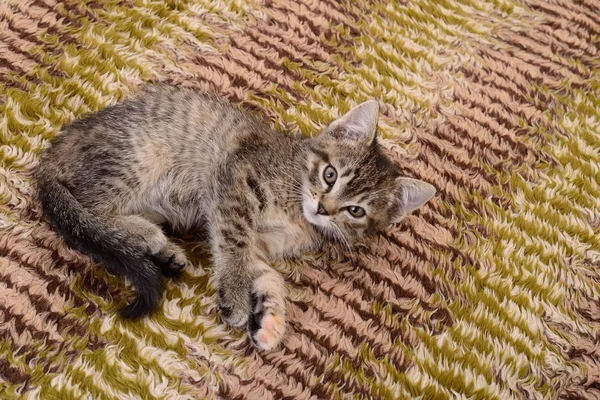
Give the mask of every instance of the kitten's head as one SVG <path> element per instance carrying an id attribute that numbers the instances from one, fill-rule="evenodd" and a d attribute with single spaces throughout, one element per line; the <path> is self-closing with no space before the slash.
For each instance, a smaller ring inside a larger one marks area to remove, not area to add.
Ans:
<path id="1" fill-rule="evenodd" d="M 432 198 L 436 191 L 433 186 L 425 182 L 401 176 L 400 169 L 383 154 L 377 141 L 376 131 L 379 109 L 377 101 L 373 100 L 361 104 L 342 117 L 332 123 L 317 137 L 312 138 L 303 185 L 302 207 L 304 216 L 307 220 L 329 236 L 343 242 L 351 242 L 364 235 L 376 232 L 399 220 L 405 215 L 415 210 Z"/>

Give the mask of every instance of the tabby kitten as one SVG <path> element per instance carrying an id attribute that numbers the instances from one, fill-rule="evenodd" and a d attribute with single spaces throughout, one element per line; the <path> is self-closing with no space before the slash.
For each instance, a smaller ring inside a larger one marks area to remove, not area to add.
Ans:
<path id="1" fill-rule="evenodd" d="M 155 309 L 161 298 L 161 275 L 176 275 L 188 262 L 184 251 L 166 237 L 161 228 L 164 223 L 177 231 L 206 230 L 214 258 L 219 307 L 225 321 L 235 327 L 245 327 L 254 344 L 262 350 L 272 349 L 281 341 L 286 325 L 284 280 L 269 264 L 272 260 L 317 248 L 327 239 L 347 244 L 365 235 L 377 232 L 428 201 L 435 193 L 434 187 L 424 182 L 403 177 L 398 169 L 381 151 L 376 138 L 378 103 L 374 100 L 365 102 L 331 124 L 317 137 L 296 137 L 274 131 L 268 125 L 209 93 L 173 87 L 150 87 L 134 98 L 68 125 L 44 153 L 36 173 L 38 192 L 44 214 L 69 245 L 92 257 L 111 271 L 122 275 L 134 286 L 136 299 L 120 311 L 123 316 L 133 318 L 143 316 Z"/>

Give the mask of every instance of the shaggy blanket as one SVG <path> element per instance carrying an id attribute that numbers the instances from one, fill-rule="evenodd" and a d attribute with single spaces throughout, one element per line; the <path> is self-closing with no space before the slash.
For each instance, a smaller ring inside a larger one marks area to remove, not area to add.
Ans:
<path id="1" fill-rule="evenodd" d="M 205 399 L 457 399 L 591 399 L 600 397 L 600 3 L 596 0 L 341 0 L 171 0 L 155 2 L 148 0 L 1 0 L 0 5 L 0 398 L 56 399 Z M 433 183 L 440 192 L 427 206 L 373 240 L 349 252 L 334 248 L 276 265 L 285 275 L 290 294 L 288 334 L 278 351 L 258 353 L 242 331 L 228 328 L 218 316 L 208 251 L 198 238 L 182 238 L 195 264 L 180 279 L 168 281 L 161 309 L 152 317 L 136 322 L 123 321 L 114 312 L 134 294 L 129 286 L 81 254 L 66 247 L 41 216 L 30 175 L 43 147 L 70 121 L 120 101 L 150 81 L 212 90 L 269 119 L 275 128 L 310 135 L 357 103 L 375 97 L 383 103 L 379 131 L 386 150 L 407 175 Z"/>

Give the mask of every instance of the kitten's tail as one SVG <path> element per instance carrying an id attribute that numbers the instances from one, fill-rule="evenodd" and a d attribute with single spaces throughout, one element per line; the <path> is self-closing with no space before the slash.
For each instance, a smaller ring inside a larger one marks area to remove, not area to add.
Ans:
<path id="1" fill-rule="evenodd" d="M 130 281 L 136 292 L 136 298 L 132 303 L 120 310 L 122 316 L 133 319 L 147 315 L 157 306 L 161 298 L 161 278 L 159 270 L 156 265 L 147 254 L 146 250 L 125 232 L 110 222 L 92 213 L 81 205 L 68 189 L 55 178 L 38 178 L 38 196 L 42 206 L 43 213 L 50 221 L 55 230 L 63 236 L 68 245 L 92 257 L 96 261 L 106 265 L 109 271 L 120 274 Z"/>

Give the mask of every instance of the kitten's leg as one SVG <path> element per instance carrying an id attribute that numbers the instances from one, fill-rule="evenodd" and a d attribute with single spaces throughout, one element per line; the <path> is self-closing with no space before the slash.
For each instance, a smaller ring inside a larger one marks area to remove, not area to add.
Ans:
<path id="1" fill-rule="evenodd" d="M 250 337 L 255 345 L 261 350 L 271 350 L 281 342 L 285 331 L 286 317 L 285 301 L 286 295 L 284 280 L 280 274 L 267 264 L 256 257 L 251 256 L 249 263 L 231 267 L 226 264 L 221 264 L 218 273 L 218 298 L 220 310 L 224 320 L 232 326 L 237 327 L 246 326 Z"/>
<path id="2" fill-rule="evenodd" d="M 120 228 L 138 237 L 142 241 L 141 245 L 146 247 L 148 256 L 160 267 L 162 273 L 166 276 L 176 276 L 189 262 L 182 248 L 168 239 L 160 227 L 148 220 L 140 216 L 133 215 L 119 217 L 115 221 Z"/>
<path id="3" fill-rule="evenodd" d="M 241 327 L 247 324 L 251 311 L 251 305 L 250 296 L 252 292 L 252 278 L 247 267 L 248 261 L 234 261 L 233 257 L 213 252 L 215 259 L 215 272 L 218 288 L 218 303 L 222 318 L 231 326 L 236 327 Z M 223 261 L 229 257 L 230 261 Z"/>
<path id="4" fill-rule="evenodd" d="M 246 326 L 255 345 L 261 349 L 269 350 L 279 344 L 283 336 L 285 324 L 285 288 L 282 277 L 259 257 L 255 248 L 255 234 L 253 217 L 258 214 L 253 211 L 252 204 L 238 198 L 238 202 L 222 202 L 215 213 L 211 229 L 211 235 L 216 278 L 218 285 L 218 299 L 222 317 L 230 325 L 236 327 Z"/>

